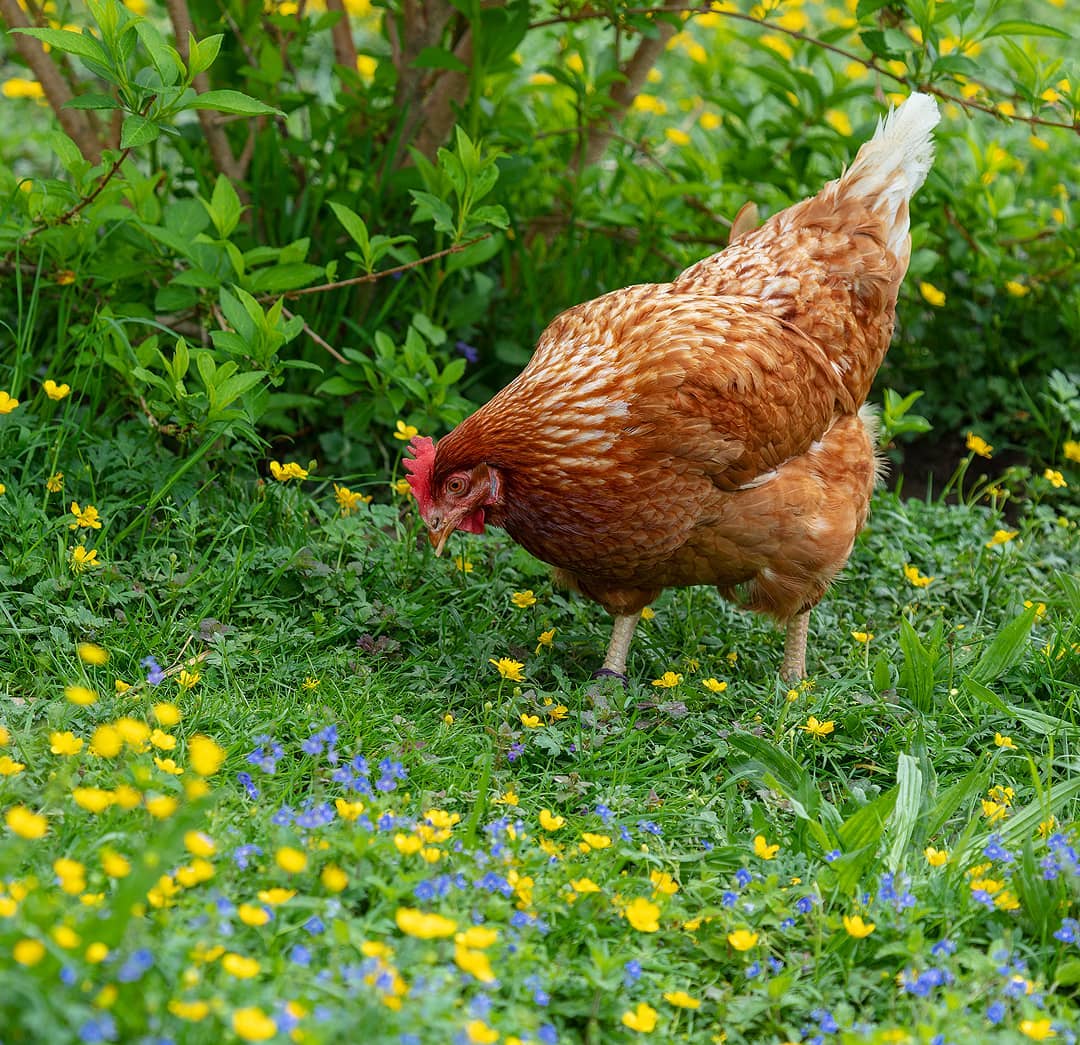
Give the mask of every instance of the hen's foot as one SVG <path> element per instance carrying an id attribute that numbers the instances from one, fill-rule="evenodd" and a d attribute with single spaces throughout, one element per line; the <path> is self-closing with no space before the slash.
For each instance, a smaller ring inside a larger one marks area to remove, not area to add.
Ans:
<path id="1" fill-rule="evenodd" d="M 797 683 L 806 677 L 805 659 L 810 611 L 807 610 L 790 619 L 787 626 L 784 655 L 780 673 L 782 680 L 789 684 Z"/>
<path id="2" fill-rule="evenodd" d="M 627 675 L 618 671 L 602 667 L 595 672 L 592 677 L 595 680 L 607 678 L 613 678 L 618 680 L 622 683 L 624 687 L 629 688 L 630 681 Z"/>

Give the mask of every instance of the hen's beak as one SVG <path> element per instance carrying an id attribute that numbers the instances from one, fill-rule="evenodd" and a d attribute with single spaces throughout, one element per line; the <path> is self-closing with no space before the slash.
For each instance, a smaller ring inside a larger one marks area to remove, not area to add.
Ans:
<path id="1" fill-rule="evenodd" d="M 434 553 L 436 557 L 440 557 L 446 543 L 452 533 L 453 533 L 457 525 L 452 521 L 448 521 L 438 528 L 433 528 L 429 529 L 429 540 L 434 549 Z"/>

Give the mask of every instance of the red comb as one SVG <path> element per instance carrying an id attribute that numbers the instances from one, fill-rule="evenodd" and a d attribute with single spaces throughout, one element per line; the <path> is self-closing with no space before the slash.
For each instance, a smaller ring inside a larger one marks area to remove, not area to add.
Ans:
<path id="1" fill-rule="evenodd" d="M 414 457 L 404 457 L 402 463 L 407 473 L 407 479 L 422 515 L 427 511 L 431 504 L 431 484 L 435 454 L 435 443 L 431 437 L 414 436 L 407 447 Z"/>

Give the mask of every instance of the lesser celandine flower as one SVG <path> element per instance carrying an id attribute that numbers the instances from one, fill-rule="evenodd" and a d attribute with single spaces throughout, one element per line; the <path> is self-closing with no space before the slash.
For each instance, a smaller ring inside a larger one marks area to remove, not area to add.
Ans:
<path id="1" fill-rule="evenodd" d="M 540 724 L 540 720 L 539 716 L 522 713 L 520 716 L 521 723 L 528 729 L 534 729 L 538 728 Z"/>
<path id="2" fill-rule="evenodd" d="M 69 548 L 69 566 L 73 573 L 80 574 L 90 569 L 99 567 L 103 565 L 97 558 L 97 549 L 87 549 L 84 544 Z"/>
<path id="3" fill-rule="evenodd" d="M 599 886 L 589 878 L 583 877 L 584 878 L 570 880 L 569 885 L 574 892 L 579 894 L 596 893 L 601 891 Z"/>
<path id="4" fill-rule="evenodd" d="M 926 576 L 922 575 L 917 567 L 909 564 L 903 567 L 903 572 L 906 579 L 914 586 L 918 588 L 926 588 L 935 578 L 932 576 Z"/>
<path id="5" fill-rule="evenodd" d="M 16 762 L 8 754 L 0 755 L 0 776 L 13 776 L 25 770 L 25 763 Z"/>
<path id="6" fill-rule="evenodd" d="M 589 848 L 586 851 L 594 849 L 605 849 L 611 846 L 613 840 L 608 836 L 589 832 L 585 832 L 581 836 L 585 845 Z"/>
<path id="7" fill-rule="evenodd" d="M 166 819 L 172 815 L 178 807 L 179 803 L 178 799 L 172 796 L 159 795 L 146 798 L 146 807 L 151 816 L 157 819 Z"/>
<path id="8" fill-rule="evenodd" d="M 370 503 L 372 496 L 355 492 L 344 486 L 339 486 L 336 482 L 333 486 L 336 501 L 338 505 L 342 516 L 346 516 L 358 510 L 361 505 Z"/>
<path id="9" fill-rule="evenodd" d="M 19 401 L 13 397 L 6 391 L 0 389 L 0 415 L 12 413 L 11 412 L 19 406 Z"/>
<path id="10" fill-rule="evenodd" d="M 191 1022 L 198 1022 L 205 1018 L 210 1012 L 210 1007 L 208 1003 L 200 1000 L 192 1001 L 183 1001 L 179 999 L 171 999 L 168 1004 L 169 1012 L 179 1018 Z"/>
<path id="11" fill-rule="evenodd" d="M 650 1033 L 656 1028 L 658 1012 L 645 1002 L 639 1002 L 636 1008 L 623 1013 L 621 1019 L 622 1024 L 632 1030 L 644 1033 Z"/>
<path id="12" fill-rule="evenodd" d="M 17 941 L 12 950 L 12 956 L 17 963 L 25 967 L 31 967 L 39 963 L 45 955 L 45 946 L 39 941 L 27 938 Z"/>
<path id="13" fill-rule="evenodd" d="M 115 801 L 115 794 L 107 790 L 95 787 L 76 787 L 71 792 L 73 801 L 81 808 L 89 812 L 96 814 L 101 812 L 113 805 Z"/>
<path id="14" fill-rule="evenodd" d="M 508 658 L 501 658 L 497 659 L 489 658 L 489 663 L 494 666 L 502 678 L 517 682 L 521 682 L 525 681 L 523 670 L 524 664 Z"/>
<path id="15" fill-rule="evenodd" d="M 1010 736 L 1005 736 L 996 731 L 994 739 L 995 746 L 1002 748 L 1016 749 L 1016 745 Z"/>
<path id="16" fill-rule="evenodd" d="M 681 990 L 673 992 L 667 992 L 663 994 L 663 999 L 676 1007 L 690 1009 L 697 1009 L 701 1006 L 701 1001 L 692 997 L 686 992 Z"/>
<path id="17" fill-rule="evenodd" d="M 120 753 L 124 742 L 123 734 L 112 725 L 104 724 L 95 729 L 90 742 L 90 749 L 91 753 L 104 758 L 114 758 Z"/>
<path id="18" fill-rule="evenodd" d="M 452 936 L 457 930 L 457 921 L 435 913 L 426 913 L 414 908 L 398 908 L 395 914 L 395 921 L 400 931 L 410 936 L 421 939 L 433 939 Z"/>
<path id="19" fill-rule="evenodd" d="M 986 459 L 991 459 L 993 448 L 985 439 L 968 431 L 966 438 L 966 448 L 970 451 Z"/>
<path id="20" fill-rule="evenodd" d="M 1027 1019 L 1020 1021 L 1019 1028 L 1021 1033 L 1032 1040 L 1041 1041 L 1056 1037 L 1056 1032 L 1049 1018 L 1042 1018 L 1037 1020 Z"/>
<path id="21" fill-rule="evenodd" d="M 255 959 L 232 952 L 228 952 L 221 959 L 221 967 L 231 975 L 240 979 L 249 979 L 258 975 L 260 968 L 259 962 Z"/>
<path id="22" fill-rule="evenodd" d="M 1054 488 L 1066 488 L 1068 485 L 1061 472 L 1050 468 L 1046 468 L 1042 476 L 1050 482 Z"/>
<path id="23" fill-rule="evenodd" d="M 652 681 L 653 686 L 659 688 L 672 688 L 680 684 L 683 680 L 683 675 L 669 670 L 659 678 Z"/>
<path id="24" fill-rule="evenodd" d="M 46 481 L 46 488 L 48 492 L 57 493 L 61 491 L 63 487 L 63 479 L 64 477 L 62 472 L 55 472 L 48 477 Z"/>
<path id="25" fill-rule="evenodd" d="M 349 879 L 347 873 L 339 867 L 335 865 L 327 865 L 322 871 L 320 875 L 320 880 L 325 888 L 334 893 L 343 891 L 347 887 Z"/>
<path id="26" fill-rule="evenodd" d="M 74 704 L 81 706 L 86 706 L 97 702 L 97 694 L 92 690 L 80 685 L 67 685 L 64 690 L 64 694 L 67 700 Z"/>
<path id="27" fill-rule="evenodd" d="M 713 676 L 702 681 L 702 685 L 711 692 L 716 693 L 723 693 L 728 687 L 728 683 L 719 681 Z"/>
<path id="28" fill-rule="evenodd" d="M 459 943 L 455 946 L 454 955 L 455 963 L 465 972 L 469 974 L 481 983 L 493 983 L 496 978 L 487 955 L 482 950 L 472 949 Z"/>
<path id="29" fill-rule="evenodd" d="M 472 1045 L 494 1045 L 499 1039 L 499 1032 L 480 1019 L 472 1019 L 464 1026 L 465 1039 Z"/>
<path id="30" fill-rule="evenodd" d="M 270 471 L 274 479 L 283 483 L 293 479 L 297 479 L 302 480 L 307 478 L 310 473 L 296 462 L 288 462 L 283 464 L 273 460 L 269 464 Z"/>
<path id="31" fill-rule="evenodd" d="M 177 682 L 180 688 L 186 691 L 192 689 L 201 680 L 201 674 L 198 672 L 190 672 L 182 669 L 177 678 Z"/>
<path id="32" fill-rule="evenodd" d="M 74 530 L 82 528 L 102 529 L 102 524 L 98 510 L 94 505 L 88 505 L 84 510 L 77 502 L 71 501 L 70 510 L 76 522 L 69 524 L 69 529 Z"/>
<path id="33" fill-rule="evenodd" d="M 43 388 L 48 398 L 55 401 L 59 401 L 69 395 L 71 390 L 70 386 L 67 383 L 59 384 L 48 378 L 43 384 Z"/>
<path id="34" fill-rule="evenodd" d="M 659 922 L 660 907 L 651 901 L 642 897 L 637 897 L 626 908 L 624 912 L 627 920 L 636 930 L 648 933 L 656 932 L 660 929 Z"/>
<path id="35" fill-rule="evenodd" d="M 986 547 L 991 548 L 996 546 L 1003 545 L 1011 541 L 1017 536 L 1019 531 L 1010 531 L 999 529 L 994 532 L 990 540 L 986 542 Z"/>
<path id="36" fill-rule="evenodd" d="M 278 849 L 275 855 L 277 866 L 287 873 L 295 874 L 303 872 L 307 866 L 307 855 L 294 847 L 284 846 Z"/>
<path id="37" fill-rule="evenodd" d="M 753 847 L 755 855 L 764 860 L 772 860 L 776 855 L 780 848 L 779 844 L 769 844 L 763 834 L 757 834 L 753 840 Z"/>
<path id="38" fill-rule="evenodd" d="M 941 307 L 945 304 L 946 298 L 946 294 L 927 281 L 919 282 L 919 290 L 923 298 L 931 305 L 935 307 Z"/>
<path id="39" fill-rule="evenodd" d="M 553 644 L 553 640 L 556 632 L 555 628 L 543 631 L 538 637 L 538 643 L 535 652 L 539 653 L 541 648 L 551 648 Z"/>
<path id="40" fill-rule="evenodd" d="M 399 419 L 396 423 L 396 429 L 393 435 L 396 439 L 407 442 L 414 438 L 419 432 L 418 428 L 412 425 L 406 424 L 404 421 Z"/>
<path id="41" fill-rule="evenodd" d="M 798 727 L 817 739 L 821 739 L 835 731 L 835 724 L 832 720 L 821 722 L 814 716 L 810 716 L 805 725 Z"/>
<path id="42" fill-rule="evenodd" d="M 29 840 L 41 839 L 48 832 L 48 822 L 45 816 L 35 813 L 27 807 L 22 805 L 17 805 L 10 808 L 5 815 L 5 822 L 8 828 L 19 837 Z"/>
<path id="43" fill-rule="evenodd" d="M 939 850 L 932 846 L 928 846 L 924 851 L 924 855 L 929 865 L 933 867 L 939 867 L 943 866 L 948 862 L 949 854 L 947 850 Z"/>
<path id="44" fill-rule="evenodd" d="M 843 915 L 843 924 L 845 929 L 849 935 L 857 939 L 862 939 L 871 934 L 876 928 L 875 924 L 871 922 L 865 922 L 860 915 L 848 916 L 850 915 Z"/>
<path id="45" fill-rule="evenodd" d="M 1068 440 L 1064 442 L 1062 450 L 1064 457 L 1068 460 L 1076 463 L 1080 463 L 1080 441 Z"/>
<path id="46" fill-rule="evenodd" d="M 545 808 L 540 810 L 539 817 L 539 823 L 544 830 L 551 832 L 557 831 L 563 827 L 565 823 L 565 819 L 563 816 L 554 814 Z"/>
<path id="47" fill-rule="evenodd" d="M 537 601 L 535 594 L 532 590 L 526 590 L 513 593 L 511 597 L 511 601 L 513 605 L 519 608 L 527 608 L 533 606 Z"/>
<path id="48" fill-rule="evenodd" d="M 873 633 L 865 631 L 852 631 L 851 634 L 852 638 L 857 642 L 861 644 L 868 644 L 874 637 Z"/>
<path id="49" fill-rule="evenodd" d="M 169 703 L 158 703 L 153 706 L 152 711 L 155 719 L 163 726 L 169 727 L 177 725 L 181 719 L 181 711 L 176 705 Z"/>
<path id="50" fill-rule="evenodd" d="M 759 934 L 745 929 L 739 929 L 727 934 L 727 942 L 737 951 L 744 952 L 754 947 L 757 943 L 759 938 Z"/>
<path id="51" fill-rule="evenodd" d="M 198 733 L 188 742 L 188 760 L 192 769 L 201 776 L 211 776 L 217 773 L 224 761 L 226 751 L 209 737 Z"/>
<path id="52" fill-rule="evenodd" d="M 296 894 L 296 890 L 279 887 L 259 891 L 257 894 L 259 900 L 272 906 L 279 906 L 291 900 Z"/>

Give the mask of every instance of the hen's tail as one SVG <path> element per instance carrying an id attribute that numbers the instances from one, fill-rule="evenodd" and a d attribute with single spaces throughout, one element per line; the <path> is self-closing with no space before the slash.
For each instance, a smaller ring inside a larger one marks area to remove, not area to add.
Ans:
<path id="1" fill-rule="evenodd" d="M 915 92 L 879 123 L 875 136 L 861 147 L 852 166 L 840 177 L 837 187 L 839 194 L 862 197 L 881 218 L 887 232 L 887 246 L 896 257 L 906 257 L 909 227 L 908 202 L 925 180 L 932 163 L 934 150 L 932 131 L 941 118 L 934 97 Z"/>

